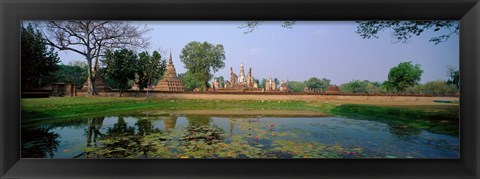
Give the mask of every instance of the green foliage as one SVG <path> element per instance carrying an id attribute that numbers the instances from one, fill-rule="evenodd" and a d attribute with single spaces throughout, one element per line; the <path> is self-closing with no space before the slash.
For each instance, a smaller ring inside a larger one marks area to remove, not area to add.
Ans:
<path id="1" fill-rule="evenodd" d="M 398 92 L 403 92 L 406 88 L 411 87 L 415 85 L 420 81 L 423 70 L 422 70 L 420 65 L 418 64 L 413 65 L 411 61 L 407 62 L 402 62 L 398 65 L 397 66 L 390 69 L 388 76 L 388 80 L 384 82 L 384 84 L 389 91 L 393 91 L 395 90 Z"/>
<path id="2" fill-rule="evenodd" d="M 127 21 L 101 21 L 97 20 L 93 21 L 88 21 L 84 20 L 78 21 L 71 20 L 67 21 L 41 21 L 46 36 L 45 41 L 50 45 L 61 51 L 68 50 L 79 54 L 85 57 L 88 67 L 88 80 L 92 83 L 88 83 L 87 94 L 91 96 L 98 95 L 95 86 L 94 80 L 97 74 L 100 57 L 105 56 L 108 50 L 115 50 L 123 48 L 143 48 L 147 47 L 149 38 L 143 37 L 144 34 L 151 30 L 145 27 L 134 25 Z"/>
<path id="3" fill-rule="evenodd" d="M 52 47 L 48 48 L 45 44 L 46 42 L 40 31 L 36 29 L 30 24 L 26 27 L 21 27 L 21 84 L 22 90 L 35 88 L 49 84 L 52 80 L 52 73 L 57 70 L 57 64 L 60 60 L 57 54 Z"/>
<path id="4" fill-rule="evenodd" d="M 321 79 L 315 78 L 317 77 L 312 77 L 304 82 L 308 88 L 309 90 L 314 91 L 319 91 L 321 92 L 326 91 L 326 90 L 330 84 L 330 80 L 325 78 Z"/>
<path id="5" fill-rule="evenodd" d="M 160 129 L 154 127 L 151 121 L 147 119 L 140 119 L 135 123 L 135 127 L 136 125 L 138 129 L 137 135 L 142 135 L 140 136 L 149 135 L 155 133 L 159 133 L 160 131 Z"/>
<path id="6" fill-rule="evenodd" d="M 219 44 L 214 45 L 207 42 L 198 42 L 194 41 L 187 44 L 182 50 L 180 57 L 181 60 L 184 64 L 187 70 L 186 74 L 194 76 L 193 78 L 197 79 L 203 82 L 202 89 L 206 90 L 209 83 L 208 83 L 212 78 L 214 73 L 225 66 L 224 60 L 226 59 L 223 45 Z"/>
<path id="7" fill-rule="evenodd" d="M 412 87 L 407 88 L 405 92 L 411 94 L 418 94 L 437 95 L 454 95 L 459 92 L 455 85 L 453 84 L 449 84 L 443 81 L 431 81 L 424 84 L 419 84 Z"/>
<path id="8" fill-rule="evenodd" d="M 162 78 L 166 68 L 166 60 L 162 60 L 160 53 L 156 52 L 155 50 L 151 56 L 147 51 L 145 51 L 138 54 L 139 59 L 137 65 L 136 69 L 136 74 L 137 78 L 136 83 L 141 92 L 144 88 L 145 88 L 153 84 L 154 81 L 157 81 Z"/>
<path id="9" fill-rule="evenodd" d="M 367 80 L 359 81 L 361 80 L 353 80 L 349 82 L 341 85 L 340 84 L 339 88 L 342 93 L 367 93 L 376 94 L 385 92 L 380 88 L 380 83 L 378 82 L 371 82 Z"/>
<path id="10" fill-rule="evenodd" d="M 107 67 L 106 67 L 105 71 L 111 79 L 115 80 L 121 92 L 126 89 L 130 87 L 128 82 L 135 79 L 135 72 L 137 72 L 136 65 L 138 60 L 137 55 L 133 51 L 126 49 L 122 49 L 114 52 L 108 52 L 104 61 Z"/>
<path id="11" fill-rule="evenodd" d="M 289 81 L 288 84 L 290 88 L 293 92 L 303 92 L 305 88 L 306 87 L 307 87 L 306 83 L 302 82 L 294 81 Z"/>
<path id="12" fill-rule="evenodd" d="M 259 85 L 258 88 L 265 88 L 266 86 L 267 79 L 263 78 L 261 82 L 262 83 L 257 84 Z"/>
<path id="13" fill-rule="evenodd" d="M 79 89 L 82 88 L 83 84 L 87 78 L 88 76 L 87 67 L 85 66 L 80 66 L 64 65 L 62 64 L 58 66 L 58 70 L 53 73 L 54 79 L 59 82 L 63 82 L 70 83 L 74 84 L 75 87 Z"/>
<path id="14" fill-rule="evenodd" d="M 432 30 L 435 32 L 445 28 L 445 33 L 442 35 L 436 37 L 432 37 L 429 41 L 437 44 L 448 40 L 452 34 L 459 34 L 460 25 L 459 25 L 458 21 L 358 21 L 357 32 L 363 39 L 378 38 L 377 34 L 386 29 L 393 29 L 392 37 L 396 39 L 398 43 L 399 42 L 405 42 L 413 36 L 418 36 L 428 30 Z"/>
<path id="15" fill-rule="evenodd" d="M 192 91 L 196 88 L 200 89 L 200 90 L 204 91 L 208 89 L 208 86 L 203 86 L 205 85 L 203 81 L 200 79 L 199 79 L 197 75 L 186 72 L 187 73 L 180 74 L 179 77 L 183 82 L 184 86 L 187 91 Z"/>
<path id="16" fill-rule="evenodd" d="M 447 80 L 447 84 L 451 84 L 455 85 L 455 86 L 458 90 L 460 87 L 460 73 L 458 69 L 455 69 L 451 67 L 450 66 L 447 70 L 448 76 L 451 78 Z"/>
<path id="17" fill-rule="evenodd" d="M 221 87 L 223 87 L 225 83 L 225 80 L 223 76 L 220 76 L 215 79 L 216 81 L 217 79 Z"/>

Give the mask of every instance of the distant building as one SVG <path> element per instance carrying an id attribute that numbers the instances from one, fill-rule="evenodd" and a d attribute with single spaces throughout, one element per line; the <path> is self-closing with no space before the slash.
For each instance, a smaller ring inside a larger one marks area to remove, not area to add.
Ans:
<path id="1" fill-rule="evenodd" d="M 258 89 L 258 85 L 254 79 L 252 72 L 252 68 L 249 68 L 249 71 L 247 75 L 245 75 L 244 66 L 242 63 L 240 66 L 240 72 L 238 76 L 235 72 L 234 73 L 232 66 L 230 69 L 230 80 L 225 82 L 225 83 L 222 89 L 222 87 L 218 82 L 214 81 L 212 84 L 212 88 L 215 88 L 214 91 L 223 92 L 262 92 L 262 89 Z"/>
<path id="2" fill-rule="evenodd" d="M 281 92 L 291 92 L 291 90 L 289 86 L 288 85 L 288 81 L 286 82 L 285 83 L 283 79 L 282 81 L 279 89 Z"/>
<path id="3" fill-rule="evenodd" d="M 176 70 L 173 64 L 171 51 L 170 53 L 170 57 L 169 62 L 166 68 L 166 71 L 162 79 L 157 84 L 154 90 L 161 91 L 184 91 L 184 89 L 183 82 L 177 78 Z"/>
<path id="4" fill-rule="evenodd" d="M 111 91 L 112 89 L 108 83 L 105 79 L 103 75 L 104 74 L 99 73 L 95 78 L 94 83 L 95 88 L 97 92 L 100 92 Z M 88 77 L 87 79 L 84 83 L 82 89 L 82 91 L 87 91 L 88 89 Z"/>
<path id="5" fill-rule="evenodd" d="M 266 81 L 265 87 L 265 91 L 276 91 L 276 84 L 274 80 L 273 81 L 271 77 L 270 79 Z"/>

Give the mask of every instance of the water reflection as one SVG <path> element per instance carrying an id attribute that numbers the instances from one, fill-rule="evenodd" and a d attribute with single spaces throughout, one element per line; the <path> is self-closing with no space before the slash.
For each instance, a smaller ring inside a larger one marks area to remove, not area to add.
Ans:
<path id="1" fill-rule="evenodd" d="M 360 120 L 339 117 L 303 118 L 299 117 L 293 118 L 244 117 L 240 116 L 219 117 L 204 115 L 180 116 L 154 116 L 135 114 L 136 115 L 109 116 L 72 120 L 63 123 L 45 124 L 22 130 L 22 157 L 43 158 L 47 157 L 68 158 L 76 157 L 83 158 L 459 158 L 459 142 L 457 137 L 433 133 L 400 124 L 393 125 L 376 121 Z"/>
<path id="2" fill-rule="evenodd" d="M 101 126 L 102 128 L 104 117 L 100 117 L 98 118 L 90 118 L 88 119 L 87 136 L 87 147 L 90 147 L 91 145 L 92 138 L 93 136 L 94 146 L 97 146 L 97 138 L 103 136 L 104 136 L 100 131 Z"/>
<path id="3" fill-rule="evenodd" d="M 174 130 L 175 128 L 176 123 L 177 121 L 177 117 L 171 116 L 167 117 L 163 117 L 164 124 L 165 128 L 165 131 L 170 132 Z"/>
<path id="4" fill-rule="evenodd" d="M 59 144 L 58 137 L 59 139 L 60 135 L 51 131 L 53 129 L 50 127 L 44 126 L 40 126 L 36 128 L 23 128 L 21 138 L 23 142 L 21 148 L 22 148 L 21 153 L 22 158 L 46 158 L 48 157 L 53 158 Z"/>

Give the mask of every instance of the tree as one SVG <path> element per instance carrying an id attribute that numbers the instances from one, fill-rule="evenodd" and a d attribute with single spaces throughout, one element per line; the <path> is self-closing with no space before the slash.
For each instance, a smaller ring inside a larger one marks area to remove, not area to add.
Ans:
<path id="1" fill-rule="evenodd" d="M 359 81 L 361 80 L 353 80 L 351 81 L 343 84 L 339 86 L 340 90 L 345 93 L 379 93 L 383 91 L 380 88 L 380 83 L 376 82 L 371 82 L 367 80 Z"/>
<path id="2" fill-rule="evenodd" d="M 293 92 L 303 92 L 306 86 L 307 86 L 306 83 L 302 82 L 294 81 L 289 81 L 288 84 L 290 88 Z"/>
<path id="3" fill-rule="evenodd" d="M 238 28 L 242 29 L 246 29 L 246 31 L 244 31 L 244 34 L 248 34 L 253 32 L 253 31 L 257 30 L 259 26 L 264 22 L 260 21 L 247 21 L 246 23 L 239 26 Z M 293 28 L 294 24 L 295 26 L 295 21 L 284 21 L 281 26 L 284 28 L 289 29 Z"/>
<path id="4" fill-rule="evenodd" d="M 179 77 L 182 81 L 186 90 L 191 91 L 192 91 L 196 88 L 197 88 L 201 89 L 204 84 L 204 82 L 202 80 L 198 79 L 196 75 L 192 74 L 189 73 L 189 72 L 185 72 L 187 73 L 179 74 Z"/>
<path id="5" fill-rule="evenodd" d="M 275 88 L 278 89 L 278 86 L 281 85 L 278 79 L 277 78 L 273 78 L 275 79 L 273 80 L 275 84 Z"/>
<path id="6" fill-rule="evenodd" d="M 115 80 L 120 91 L 120 96 L 123 91 L 129 87 L 128 81 L 135 79 L 135 75 L 137 64 L 138 59 L 136 54 L 131 50 L 126 49 L 122 49 L 114 52 L 107 52 L 105 58 L 104 62 L 106 66 L 105 72 L 107 73 L 109 77 Z"/>
<path id="7" fill-rule="evenodd" d="M 353 80 L 349 82 L 341 85 L 339 87 L 340 90 L 345 93 L 365 93 L 366 89 L 365 91 L 366 84 L 359 80 Z"/>
<path id="8" fill-rule="evenodd" d="M 47 44 L 52 46 L 62 51 L 65 50 L 72 51 L 85 57 L 88 67 L 88 87 L 87 94 L 92 95 L 98 94 L 95 88 L 94 83 L 99 65 L 99 58 L 105 55 L 107 50 L 113 50 L 125 48 L 144 48 L 148 46 L 147 38 L 142 35 L 151 30 L 145 27 L 136 26 L 124 21 L 48 21 L 44 23 L 44 34 L 47 38 L 46 39 Z"/>
<path id="9" fill-rule="evenodd" d="M 429 41 L 434 43 L 435 45 L 448 40 L 453 34 L 459 35 L 459 31 L 460 27 L 458 21 L 358 21 L 357 32 L 361 37 L 365 39 L 378 38 L 377 34 L 386 29 L 393 29 L 392 37 L 396 39 L 398 43 L 399 42 L 405 42 L 413 36 L 419 36 L 424 32 L 428 30 L 438 31 L 442 29 L 448 30 L 445 34 L 436 37 L 432 37 Z"/>
<path id="10" fill-rule="evenodd" d="M 454 84 L 447 84 L 446 82 L 442 81 L 430 81 L 432 82 L 428 82 L 424 85 L 425 90 L 425 94 L 440 95 L 453 95 L 457 93 L 458 91 Z"/>
<path id="11" fill-rule="evenodd" d="M 330 80 L 325 78 L 321 79 L 315 78 L 317 77 L 312 77 L 304 82 L 308 88 L 309 90 L 316 91 L 321 91 L 321 92 L 325 91 L 330 84 Z"/>
<path id="12" fill-rule="evenodd" d="M 219 44 L 214 45 L 207 42 L 198 42 L 194 41 L 189 43 L 182 49 L 180 57 L 181 60 L 184 64 L 188 75 L 193 75 L 197 79 L 203 82 L 202 86 L 202 90 L 206 90 L 208 85 L 208 81 L 212 78 L 214 73 L 225 66 L 224 60 L 226 59 L 223 45 Z"/>
<path id="13" fill-rule="evenodd" d="M 88 71 L 86 66 L 82 67 L 83 66 L 66 65 L 62 64 L 58 66 L 58 70 L 53 73 L 55 80 L 61 82 L 72 83 L 77 89 L 82 87 L 88 75 Z"/>
<path id="14" fill-rule="evenodd" d="M 150 55 L 147 51 L 138 54 L 139 58 L 136 70 L 137 77 L 137 81 L 136 83 L 141 91 L 142 90 L 147 87 L 147 96 L 148 94 L 148 87 L 152 85 L 154 80 L 155 79 L 159 79 L 162 77 L 166 67 L 166 61 L 162 59 L 160 53 L 156 51 L 155 50 L 151 56 Z"/>
<path id="15" fill-rule="evenodd" d="M 28 24 L 27 28 L 23 27 L 21 29 L 21 78 L 22 90 L 31 89 L 42 86 L 48 83 L 46 79 L 52 77 L 52 73 L 57 70 L 57 64 L 60 60 L 57 54 L 53 48 L 48 48 L 45 44 L 45 40 L 40 31 L 39 30 L 35 30 L 31 24 Z"/>
<path id="16" fill-rule="evenodd" d="M 413 65 L 411 61 L 407 62 L 402 62 L 398 65 L 397 66 L 390 69 L 388 76 L 388 80 L 384 82 L 384 84 L 389 91 L 396 90 L 397 92 L 401 92 L 405 90 L 407 88 L 416 85 L 420 81 L 423 70 L 422 70 L 420 65 L 418 64 Z"/>
<path id="17" fill-rule="evenodd" d="M 448 79 L 446 83 L 448 84 L 452 84 L 455 85 L 455 86 L 458 90 L 460 86 L 460 79 L 458 78 L 460 78 L 459 74 L 460 76 L 459 70 L 452 67 L 448 67 L 447 72 L 447 73 L 450 78 L 451 79 Z"/>
<path id="18" fill-rule="evenodd" d="M 261 82 L 261 84 L 260 82 L 258 87 L 261 88 L 265 88 L 266 86 L 267 79 L 263 78 Z"/>
<path id="19" fill-rule="evenodd" d="M 223 87 L 225 83 L 225 80 L 223 76 L 219 76 L 217 79 L 219 83 L 220 86 Z"/>

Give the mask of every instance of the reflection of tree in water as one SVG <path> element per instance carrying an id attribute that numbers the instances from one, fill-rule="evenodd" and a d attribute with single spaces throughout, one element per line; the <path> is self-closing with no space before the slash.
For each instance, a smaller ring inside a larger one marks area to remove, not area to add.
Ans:
<path id="1" fill-rule="evenodd" d="M 188 119 L 189 126 L 205 126 L 210 125 L 208 124 L 212 121 L 211 120 L 209 116 L 200 115 L 196 116 L 198 115 L 194 115 L 190 116 L 187 116 L 187 121 Z"/>
<path id="2" fill-rule="evenodd" d="M 151 121 L 147 119 L 139 119 L 135 124 L 136 127 L 137 125 L 138 130 L 137 134 L 140 136 L 151 135 L 149 134 L 158 133 L 160 132 L 160 129 L 154 127 Z"/>
<path id="3" fill-rule="evenodd" d="M 59 145 L 59 141 L 57 139 L 59 135 L 51 131 L 51 127 L 42 126 L 37 128 L 32 129 L 28 128 L 22 128 L 21 135 L 22 140 L 21 153 L 21 158 L 43 158 L 48 157 L 52 158 L 54 154 L 57 150 L 57 146 Z"/>
<path id="4" fill-rule="evenodd" d="M 188 116 L 187 119 L 189 123 L 188 127 L 186 129 L 186 133 L 179 139 L 186 141 L 202 141 L 208 144 L 212 144 L 213 142 L 217 142 L 222 140 L 225 138 L 221 135 L 225 133 L 224 130 L 219 127 L 215 125 L 210 125 L 211 120 L 209 116 Z"/>
<path id="5" fill-rule="evenodd" d="M 102 136 L 104 135 L 100 132 L 100 128 L 102 127 L 104 119 L 104 117 L 99 117 L 97 118 L 90 118 L 88 119 L 87 134 L 87 147 L 89 147 L 91 146 L 92 136 L 93 138 L 94 146 L 97 146 L 97 138 Z"/>
<path id="6" fill-rule="evenodd" d="M 108 128 L 106 134 L 101 135 L 102 146 L 91 151 L 86 152 L 86 158 L 125 158 L 135 156 L 142 152 L 145 156 L 148 151 L 152 150 L 151 149 L 151 145 L 144 145 L 143 137 L 149 135 L 158 133 L 162 132 L 158 128 L 154 128 L 154 127 L 151 121 L 147 119 L 140 119 L 134 124 L 137 128 L 137 134 L 135 127 L 129 126 L 123 117 L 119 116 L 117 122 L 112 127 Z"/>
<path id="7" fill-rule="evenodd" d="M 134 134 L 135 132 L 135 128 L 133 127 L 129 127 L 125 121 L 123 117 L 119 116 L 118 119 L 117 123 L 114 124 L 113 127 L 108 128 L 107 131 L 107 135 L 108 137 L 117 136 L 129 136 Z"/>

